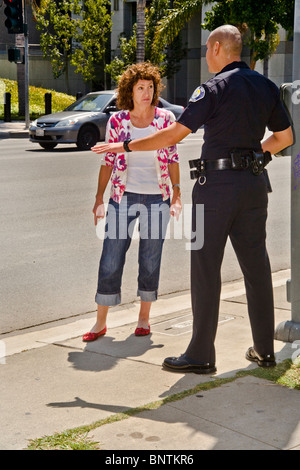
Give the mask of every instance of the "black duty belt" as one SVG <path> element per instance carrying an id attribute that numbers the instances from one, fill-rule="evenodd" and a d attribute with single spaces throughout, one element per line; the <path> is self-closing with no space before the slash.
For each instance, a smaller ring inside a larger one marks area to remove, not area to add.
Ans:
<path id="1" fill-rule="evenodd" d="M 206 172 L 213 170 L 243 170 L 250 169 L 254 175 L 258 175 L 265 173 L 267 178 L 265 167 L 272 159 L 270 152 L 266 151 L 266 152 L 250 150 L 233 150 L 230 154 L 230 158 L 220 158 L 213 160 L 198 159 L 189 161 L 191 179 L 198 179 L 201 185 L 205 184 L 206 180 Z"/>
<path id="2" fill-rule="evenodd" d="M 204 160 L 205 164 L 205 170 L 224 170 L 233 169 L 231 159 L 227 158 L 219 158 L 221 159 L 213 160 Z"/>

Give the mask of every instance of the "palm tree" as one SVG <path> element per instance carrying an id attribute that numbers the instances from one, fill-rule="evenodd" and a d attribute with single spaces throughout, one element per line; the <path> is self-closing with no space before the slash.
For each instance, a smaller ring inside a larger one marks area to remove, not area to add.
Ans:
<path id="1" fill-rule="evenodd" d="M 137 0 L 137 23 L 136 38 L 137 44 L 136 61 L 139 62 L 143 62 L 145 59 L 145 18 L 146 0 Z"/>
<path id="2" fill-rule="evenodd" d="M 203 5 L 211 3 L 211 0 L 182 0 L 177 2 L 175 8 L 171 9 L 168 15 L 161 20 L 158 25 L 155 38 L 154 45 L 158 44 L 165 41 L 169 44 L 171 44 L 192 17 L 202 10 Z"/>

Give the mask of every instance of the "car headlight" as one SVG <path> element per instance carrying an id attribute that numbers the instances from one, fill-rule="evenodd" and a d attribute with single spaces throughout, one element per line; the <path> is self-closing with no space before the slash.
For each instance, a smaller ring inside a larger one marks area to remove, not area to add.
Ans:
<path id="1" fill-rule="evenodd" d="M 35 120 L 32 122 L 31 121 L 30 127 L 37 127 L 37 119 Z"/>
<path id="2" fill-rule="evenodd" d="M 74 125 L 79 120 L 75 119 L 66 119 L 68 120 L 64 120 L 57 122 L 59 123 L 56 123 L 54 127 L 68 127 Z"/>

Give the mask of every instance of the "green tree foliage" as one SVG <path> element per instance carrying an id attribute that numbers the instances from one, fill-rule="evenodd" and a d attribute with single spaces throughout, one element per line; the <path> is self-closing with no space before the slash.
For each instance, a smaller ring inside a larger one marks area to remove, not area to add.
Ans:
<path id="1" fill-rule="evenodd" d="M 169 44 L 171 44 L 175 38 L 186 25 L 191 18 L 202 10 L 203 5 L 211 3 L 211 0 L 173 0 L 173 7 L 168 10 L 158 23 L 156 29 L 155 42 L 154 47 L 158 47 L 158 45 L 162 42 Z"/>
<path id="2" fill-rule="evenodd" d="M 221 0 L 216 3 L 208 13 L 207 11 L 203 24 L 203 28 L 210 31 L 223 24 L 233 24 L 237 26 L 244 35 L 244 42 L 250 49 L 250 56 L 251 68 L 255 68 L 256 61 L 267 59 L 274 53 L 279 43 L 279 25 L 284 26 L 288 32 L 293 28 L 293 11 L 290 7 L 294 5 L 294 0 L 271 0 Z"/>
<path id="3" fill-rule="evenodd" d="M 74 65 L 76 73 L 80 73 L 85 81 L 89 81 L 95 78 L 98 65 L 102 63 L 105 52 L 105 46 L 108 35 L 111 29 L 111 18 L 109 12 L 109 2 L 106 0 L 86 0 L 83 2 L 79 0 L 64 0 L 63 2 L 59 0 L 44 0 L 40 4 L 40 8 L 35 7 L 35 16 L 37 24 L 37 29 L 41 31 L 40 44 L 45 57 L 51 61 L 52 69 L 54 77 L 57 78 L 65 73 L 67 75 L 69 64 Z"/>
<path id="4" fill-rule="evenodd" d="M 172 42 L 181 30 L 194 15 L 202 10 L 203 5 L 212 4 L 211 10 L 206 12 L 202 27 L 210 31 L 224 24 L 232 24 L 237 26 L 244 35 L 244 43 L 250 47 L 251 55 L 251 65 L 253 69 L 257 60 L 268 59 L 275 50 L 279 41 L 278 32 L 280 24 L 290 34 L 293 29 L 294 7 L 294 0 L 220 0 L 213 3 L 206 0 L 174 0 L 174 6 L 168 13 L 159 23 L 157 27 L 157 33 L 155 39 L 155 43 L 160 43 L 161 41 Z"/>
<path id="5" fill-rule="evenodd" d="M 155 42 L 157 26 L 162 17 L 169 13 L 168 12 L 170 1 L 168 0 L 153 0 L 149 9 L 147 12 L 147 31 L 145 43 L 145 54 L 149 61 L 160 66 L 160 70 L 163 77 L 170 78 L 180 69 L 180 61 L 186 56 L 186 48 L 183 46 L 180 34 L 176 36 L 170 44 L 165 41 L 159 44 Z"/>
<path id="6" fill-rule="evenodd" d="M 74 48 L 70 63 L 76 67 L 76 72 L 81 73 L 85 81 L 92 80 L 96 78 L 97 67 L 101 64 L 105 56 L 106 44 L 108 36 L 111 30 L 112 23 L 110 14 L 108 10 L 109 4 L 106 0 L 85 0 L 85 8 L 82 14 L 82 19 L 80 22 L 80 30 L 77 35 L 78 46 Z"/>

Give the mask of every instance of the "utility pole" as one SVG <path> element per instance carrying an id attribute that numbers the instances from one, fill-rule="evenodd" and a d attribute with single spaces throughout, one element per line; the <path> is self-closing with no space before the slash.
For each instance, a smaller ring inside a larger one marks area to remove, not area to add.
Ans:
<path id="1" fill-rule="evenodd" d="M 26 0 L 3 0 L 6 6 L 4 13 L 6 17 L 5 26 L 9 34 L 17 34 L 16 39 L 18 46 L 21 40 L 17 35 L 24 35 L 24 54 L 25 76 L 25 88 L 24 92 L 25 98 L 25 124 L 26 128 L 29 128 L 30 121 L 29 120 L 29 74 L 28 51 L 28 25 L 27 21 Z M 18 48 L 15 48 L 14 55 L 11 60 L 9 55 L 9 61 L 15 61 L 15 63 L 19 63 L 16 54 Z"/>
<path id="2" fill-rule="evenodd" d="M 279 324 L 276 329 L 275 334 L 275 339 L 291 343 L 300 339 L 300 88 L 300 0 L 295 0 L 294 36 L 293 47 L 293 79 L 291 97 L 292 118 L 294 127 L 294 136 L 295 140 L 294 145 L 290 147 L 291 153 L 291 279 L 287 283 L 287 297 L 291 304 L 291 320 Z"/>
<path id="3" fill-rule="evenodd" d="M 29 46 L 28 39 L 28 24 L 27 17 L 26 4 L 25 0 L 23 0 L 23 4 L 24 26 L 24 41 L 25 39 L 24 46 L 24 50 L 25 72 L 25 129 L 28 129 L 30 124 L 29 105 L 29 55 L 28 50 Z"/>

